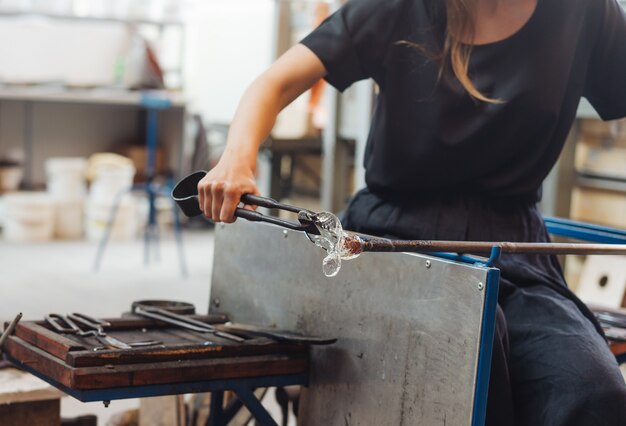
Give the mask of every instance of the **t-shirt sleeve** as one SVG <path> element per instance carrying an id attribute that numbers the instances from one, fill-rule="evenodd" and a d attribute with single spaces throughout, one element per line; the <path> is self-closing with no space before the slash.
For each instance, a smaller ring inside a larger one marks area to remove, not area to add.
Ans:
<path id="1" fill-rule="evenodd" d="M 626 116 L 626 13 L 617 0 L 596 0 L 598 4 L 602 4 L 603 10 L 600 16 L 600 21 L 597 32 L 597 36 L 590 59 L 584 96 L 589 100 L 603 120 L 617 119 Z"/>
<path id="2" fill-rule="evenodd" d="M 324 21 L 311 33 L 300 42 L 316 54 L 326 68 L 327 74 L 325 79 L 338 90 L 343 91 L 353 83 L 366 78 L 372 78 L 379 82 L 382 77 L 384 59 L 391 43 L 395 42 L 396 24 L 404 9 L 405 0 L 349 0 L 345 5 Z"/>

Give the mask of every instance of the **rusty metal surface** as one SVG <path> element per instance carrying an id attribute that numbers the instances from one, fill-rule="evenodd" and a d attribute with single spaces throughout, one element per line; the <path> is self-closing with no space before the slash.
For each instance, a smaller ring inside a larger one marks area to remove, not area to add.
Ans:
<path id="1" fill-rule="evenodd" d="M 300 425 L 471 425 L 482 315 L 487 271 L 482 268 L 417 254 L 393 253 L 365 253 L 355 260 L 343 262 L 342 270 L 333 278 L 324 277 L 321 268 L 323 253 L 299 233 L 239 220 L 235 225 L 217 226 L 210 312 L 227 312 L 232 320 L 295 330 L 313 335 L 339 337 L 337 344 L 312 349 L 310 388 L 304 391 L 300 412 Z"/>
<path id="2" fill-rule="evenodd" d="M 444 252 L 489 254 L 493 247 L 498 247 L 504 253 L 551 254 L 572 254 L 585 255 L 596 254 L 611 255 L 626 254 L 626 244 L 567 243 L 544 243 L 522 242 L 490 242 L 456 241 L 408 240 L 394 240 L 379 238 L 369 238 L 361 242 L 361 246 L 352 250 L 356 253 L 364 252 Z"/>

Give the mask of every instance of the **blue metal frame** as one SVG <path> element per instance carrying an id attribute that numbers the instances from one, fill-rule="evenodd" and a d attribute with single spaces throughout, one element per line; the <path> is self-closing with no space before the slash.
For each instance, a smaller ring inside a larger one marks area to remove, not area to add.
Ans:
<path id="1" fill-rule="evenodd" d="M 490 268 L 487 272 L 487 281 L 485 285 L 485 298 L 481 331 L 477 371 L 477 375 L 474 399 L 474 408 L 472 418 L 472 426 L 481 426 L 485 423 L 489 384 L 493 344 L 495 331 L 496 312 L 498 299 L 500 276 L 500 271 L 495 268 Z"/>
<path id="2" fill-rule="evenodd" d="M 553 235 L 606 244 L 626 244 L 626 230 L 593 224 L 576 221 L 567 219 L 551 217 L 545 217 L 544 220 L 549 233 Z"/>
<path id="3" fill-rule="evenodd" d="M 453 253 L 445 252 L 439 252 L 427 253 L 427 255 L 448 260 L 451 260 L 472 265 L 476 265 L 490 267 L 494 265 L 499 259 L 501 254 L 501 247 L 494 246 L 491 251 L 490 258 L 482 258 L 471 256 Z"/>
<path id="4" fill-rule="evenodd" d="M 142 93 L 140 100 L 140 106 L 146 109 L 147 116 L 146 125 L 146 145 L 147 149 L 146 170 L 147 182 L 132 186 L 132 191 L 142 191 L 147 195 L 149 209 L 148 220 L 144 232 L 144 264 L 148 266 L 150 259 L 150 248 L 152 241 L 155 249 L 155 257 L 159 259 L 159 231 L 157 221 L 156 199 L 158 195 L 163 195 L 169 198 L 174 183 L 171 178 L 164 187 L 155 183 L 154 179 L 156 172 L 156 155 L 158 147 L 158 112 L 172 107 L 172 102 L 160 92 L 147 91 Z M 98 271 L 113 226 L 122 196 L 127 192 L 122 192 L 116 197 L 105 231 L 100 242 L 94 263 L 94 270 Z M 174 220 L 174 234 L 178 249 L 181 274 L 185 278 L 188 274 L 182 240 L 182 232 L 177 205 L 172 201 Z"/>

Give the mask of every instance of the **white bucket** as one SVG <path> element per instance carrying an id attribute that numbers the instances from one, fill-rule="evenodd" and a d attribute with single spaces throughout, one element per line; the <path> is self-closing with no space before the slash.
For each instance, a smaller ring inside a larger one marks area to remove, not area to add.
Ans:
<path id="1" fill-rule="evenodd" d="M 108 225 L 112 211 L 114 201 L 110 200 L 95 199 L 90 197 L 85 207 L 85 223 L 87 239 L 91 241 L 100 241 Z M 122 199 L 118 208 L 111 231 L 110 240 L 123 241 L 131 240 L 135 238 L 137 231 L 136 208 L 135 200 L 130 195 L 126 195 Z"/>
<path id="2" fill-rule="evenodd" d="M 134 167 L 112 167 L 110 168 L 103 168 L 98 171 L 90 187 L 90 198 L 100 199 L 98 200 L 106 199 L 113 200 L 116 196 L 122 192 L 131 190 L 135 173 Z"/>
<path id="3" fill-rule="evenodd" d="M 54 205 L 51 199 L 46 193 L 38 192 L 17 192 L 6 194 L 4 198 L 5 211 L 4 230 L 4 236 L 6 240 L 14 242 L 27 242 L 48 241 L 52 239 L 54 231 L 55 210 Z"/>
<path id="4" fill-rule="evenodd" d="M 51 158 L 46 161 L 47 185 L 48 193 L 57 200 L 76 200 L 84 197 L 86 193 L 86 182 L 85 175 L 87 163 L 85 158 Z"/>
<path id="5" fill-rule="evenodd" d="M 56 238 L 65 239 L 78 239 L 82 238 L 84 231 L 84 211 L 85 199 L 65 200 L 56 199 L 58 200 L 54 200 L 56 211 L 55 217 L 54 234 Z"/>

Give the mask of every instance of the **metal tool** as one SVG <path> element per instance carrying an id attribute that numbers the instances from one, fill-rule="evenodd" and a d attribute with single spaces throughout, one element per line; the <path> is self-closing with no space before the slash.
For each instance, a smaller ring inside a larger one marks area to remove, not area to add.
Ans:
<path id="1" fill-rule="evenodd" d="M 112 325 L 108 322 L 99 320 L 83 314 L 76 313 L 65 316 L 53 313 L 45 316 L 45 321 L 54 329 L 60 333 L 74 334 L 83 337 L 94 337 L 102 344 L 106 347 L 118 349 L 129 349 L 141 347 L 147 347 L 162 344 L 162 342 L 154 340 L 143 341 L 141 342 L 125 343 L 105 333 L 103 327 Z M 85 331 L 79 327 L 78 323 L 91 329 L 89 331 Z"/>
<path id="2" fill-rule="evenodd" d="M 45 321 L 56 331 L 63 334 L 74 334 L 81 337 L 94 337 L 106 347 L 113 347 L 117 348 L 117 346 L 112 345 L 100 336 L 98 334 L 96 330 L 84 331 L 71 319 L 67 316 L 65 316 L 58 314 L 52 313 L 45 316 Z M 126 349 L 124 346 L 120 349 Z"/>
<path id="3" fill-rule="evenodd" d="M 494 247 L 500 249 L 504 253 L 543 254 L 600 254 L 609 255 L 626 254 L 626 244 L 597 244 L 575 243 L 542 243 L 520 242 L 486 242 L 464 241 L 440 241 L 418 240 L 395 240 L 362 236 L 358 235 L 360 241 L 356 242 L 354 249 L 355 253 L 366 252 L 414 252 L 418 253 L 441 252 L 487 254 L 491 252 Z"/>
<path id="4" fill-rule="evenodd" d="M 133 313 L 137 315 L 161 321 L 166 323 L 184 328 L 190 330 L 202 333 L 210 333 L 222 338 L 241 343 L 245 341 L 245 339 L 230 333 L 218 330 L 215 326 L 196 320 L 187 316 L 176 314 L 160 308 L 139 305 L 133 306 Z"/>
<path id="5" fill-rule="evenodd" d="M 314 212 L 298 207 L 280 203 L 273 199 L 250 194 L 246 194 L 241 197 L 242 204 L 287 211 L 298 214 L 298 222 L 289 221 L 270 216 L 267 216 L 255 211 L 242 208 L 237 208 L 234 214 L 235 217 L 243 218 L 250 221 L 259 222 L 265 222 L 293 230 L 307 232 L 305 233 L 318 235 L 319 231 L 315 223 L 311 218 L 315 216 Z M 174 188 L 172 192 L 172 197 L 187 217 L 194 217 L 203 214 L 199 206 L 197 185 L 206 174 L 204 171 L 198 171 L 182 179 Z"/>
<path id="6" fill-rule="evenodd" d="M 272 328 L 260 327 L 255 325 L 232 323 L 231 324 L 219 325 L 216 326 L 219 330 L 237 332 L 250 335 L 251 336 L 258 336 L 271 338 L 275 340 L 297 343 L 316 345 L 328 345 L 336 342 L 337 338 L 309 336 L 296 332 L 276 329 Z"/>
<path id="7" fill-rule="evenodd" d="M 502 253 L 548 254 L 604 254 L 613 255 L 626 254 L 626 244 L 553 243 L 518 242 L 454 241 L 408 240 L 395 240 L 371 237 L 359 234 L 347 233 L 355 238 L 350 239 L 350 250 L 357 254 L 363 252 L 407 252 L 424 253 L 441 252 L 483 254 L 490 254 L 494 248 L 499 248 Z M 263 215 L 257 212 L 239 208 L 234 215 L 251 221 L 258 221 L 270 223 L 286 228 L 316 235 L 320 234 L 315 221 L 316 213 L 299 207 L 282 204 L 272 199 L 246 194 L 240 200 L 245 204 L 277 209 L 298 213 L 299 224 Z M 198 201 L 197 185 L 207 172 L 199 171 L 188 176 L 179 182 L 172 192 L 172 196 L 185 214 L 190 217 L 202 214 Z"/>
<path id="8" fill-rule="evenodd" d="M 17 324 L 20 320 L 22 317 L 22 313 L 18 313 L 15 318 L 11 321 L 5 330 L 0 337 L 0 354 L 2 353 L 2 349 L 4 345 L 5 342 L 8 338 L 13 332 Z"/>

